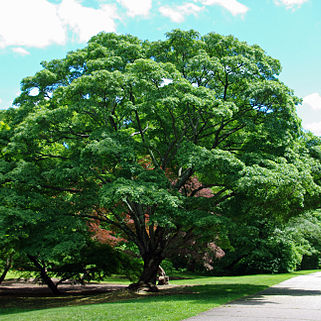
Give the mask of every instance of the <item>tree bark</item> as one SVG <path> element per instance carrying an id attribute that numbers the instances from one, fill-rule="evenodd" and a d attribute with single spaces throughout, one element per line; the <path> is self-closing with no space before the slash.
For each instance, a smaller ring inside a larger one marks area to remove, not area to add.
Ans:
<path id="1" fill-rule="evenodd" d="M 159 291 L 156 285 L 157 277 L 159 266 L 163 259 L 164 258 L 157 254 L 148 254 L 143 257 L 144 263 L 143 271 L 140 277 L 138 282 L 133 284 L 129 285 L 129 289 L 132 290 L 137 291 L 143 289 L 145 289 L 150 292 L 155 292 Z"/>
<path id="2" fill-rule="evenodd" d="M 47 285 L 54 295 L 61 295 L 61 293 L 58 289 L 57 286 L 51 279 L 48 275 L 44 266 L 41 265 L 38 261 L 36 257 L 29 255 L 28 256 L 28 257 L 33 263 L 40 272 L 41 277 L 44 283 Z"/>
<path id="3" fill-rule="evenodd" d="M 6 260 L 6 264 L 3 272 L 0 277 L 0 285 L 3 282 L 6 276 L 8 271 L 10 270 L 12 261 L 12 257 L 10 257 Z"/>

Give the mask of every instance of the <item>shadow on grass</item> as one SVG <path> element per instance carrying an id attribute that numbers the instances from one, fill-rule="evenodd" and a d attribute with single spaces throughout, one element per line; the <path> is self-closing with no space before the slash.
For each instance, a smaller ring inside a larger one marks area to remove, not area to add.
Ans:
<path id="1" fill-rule="evenodd" d="M 80 295 L 66 295 L 57 297 L 47 296 L 43 297 L 31 296 L 0 296 L 0 315 L 3 315 L 52 308 L 76 306 L 94 304 L 106 304 L 110 303 L 119 304 L 123 304 L 136 302 L 140 304 L 174 302 L 184 301 L 188 300 L 190 304 L 196 303 L 201 305 L 210 304 L 214 306 L 226 303 L 244 296 L 248 296 L 266 289 L 267 285 L 237 284 L 213 284 L 209 285 L 199 285 L 177 286 L 169 288 L 164 287 L 157 293 L 139 294 L 123 290 L 114 291 L 109 293 Z"/>

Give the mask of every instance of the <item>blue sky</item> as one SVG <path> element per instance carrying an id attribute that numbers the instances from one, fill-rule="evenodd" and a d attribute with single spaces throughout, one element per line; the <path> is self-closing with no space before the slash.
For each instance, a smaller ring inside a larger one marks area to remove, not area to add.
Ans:
<path id="1" fill-rule="evenodd" d="M 303 99 L 303 104 L 298 107 L 298 113 L 302 120 L 304 128 L 321 136 L 321 0 L 175 0 L 169 1 L 145 0 L 0 0 L 0 109 L 8 108 L 18 94 L 22 78 L 33 74 L 41 69 L 40 61 L 64 57 L 68 51 L 83 47 L 90 37 L 101 31 L 133 34 L 142 39 L 156 40 L 165 38 L 164 34 L 175 28 L 194 29 L 202 33 L 215 32 L 225 35 L 231 34 L 250 44 L 258 44 L 271 56 L 280 60 L 283 67 L 280 79 L 295 91 L 296 95 Z"/>

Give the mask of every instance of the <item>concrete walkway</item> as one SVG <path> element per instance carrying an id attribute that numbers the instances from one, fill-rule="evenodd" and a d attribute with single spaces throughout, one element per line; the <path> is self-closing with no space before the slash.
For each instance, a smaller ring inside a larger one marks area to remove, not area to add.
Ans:
<path id="1" fill-rule="evenodd" d="M 299 321 L 321 321 L 321 272 L 317 272 L 309 275 L 299 276 L 283 282 L 268 289 L 251 296 L 205 312 L 185 320 L 192 321 L 273 321 L 280 321 L 284 320 Z"/>

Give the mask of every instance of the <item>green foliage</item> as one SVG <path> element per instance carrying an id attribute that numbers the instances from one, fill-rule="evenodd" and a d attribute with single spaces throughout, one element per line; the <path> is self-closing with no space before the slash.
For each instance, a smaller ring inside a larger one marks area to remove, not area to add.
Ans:
<path id="1" fill-rule="evenodd" d="M 320 207 L 320 161 L 317 151 L 321 141 L 310 134 L 303 134 L 290 148 L 288 147 L 282 157 L 270 155 L 267 159 L 262 158 L 262 154 L 252 152 L 244 155 L 243 161 L 249 165 L 243 170 L 243 175 L 239 181 L 238 192 L 234 199 L 223 205 L 224 213 L 231 218 L 231 224 L 229 232 L 229 236 L 233 250 L 226 248 L 226 257 L 217 263 L 216 273 L 256 273 L 292 271 L 301 267 L 317 268 L 319 263 L 317 258 L 320 252 L 318 242 L 320 230 L 319 215 L 315 209 Z"/>
<path id="2" fill-rule="evenodd" d="M 301 156 L 298 151 L 305 148 L 295 142 L 303 136 L 295 110 L 299 100 L 287 86 L 278 80 L 280 62 L 266 55 L 258 45 L 251 46 L 231 36 L 226 37 L 213 33 L 201 36 L 195 31 L 172 30 L 164 41 L 143 42 L 133 36 L 101 33 L 91 39 L 85 48 L 69 53 L 65 58 L 42 63 L 43 69 L 22 81 L 21 94 L 15 101 L 16 108 L 0 114 L 1 126 L 0 142 L 2 159 L 0 163 L 1 205 L 1 229 L 14 237 L 13 246 L 23 252 L 52 260 L 61 261 L 83 247 L 86 227 L 95 219 L 118 235 L 136 244 L 145 265 L 152 273 L 143 272 L 143 281 L 148 283 L 155 279 L 156 267 L 166 256 L 166 252 L 182 234 L 202 236 L 202 240 L 224 242 L 225 216 L 243 216 L 250 211 L 259 211 L 263 216 L 283 218 L 292 216 L 317 202 L 320 189 L 316 183 L 319 172 L 317 165 L 318 150 L 316 142 Z M 197 177 L 199 185 L 191 189 L 191 181 Z M 211 194 L 203 195 L 199 192 L 210 188 Z M 36 96 L 29 95 L 35 87 L 39 91 Z"/>
<path id="3" fill-rule="evenodd" d="M 299 216 L 291 218 L 288 222 L 283 223 L 260 216 L 248 216 L 247 220 L 238 223 L 238 225 L 232 224 L 229 233 L 229 237 L 232 247 L 227 249 L 225 257 L 223 258 L 214 265 L 214 273 L 221 274 L 240 274 L 263 273 L 275 273 L 290 272 L 302 268 L 319 268 L 320 264 L 318 259 L 320 254 L 320 236 L 321 231 L 320 226 L 320 213 L 317 211 L 305 213 Z"/>
<path id="4" fill-rule="evenodd" d="M 54 264 L 51 263 L 48 267 L 48 271 L 54 276 L 61 278 L 62 280 L 69 279 L 74 279 L 82 282 L 97 281 L 102 281 L 108 276 L 114 273 L 122 273 L 132 280 L 137 278 L 140 266 L 138 261 L 114 249 L 110 245 L 102 244 L 90 240 L 87 245 L 81 249 L 78 253 L 73 253 L 73 255 L 64 257 L 64 259 Z"/>

